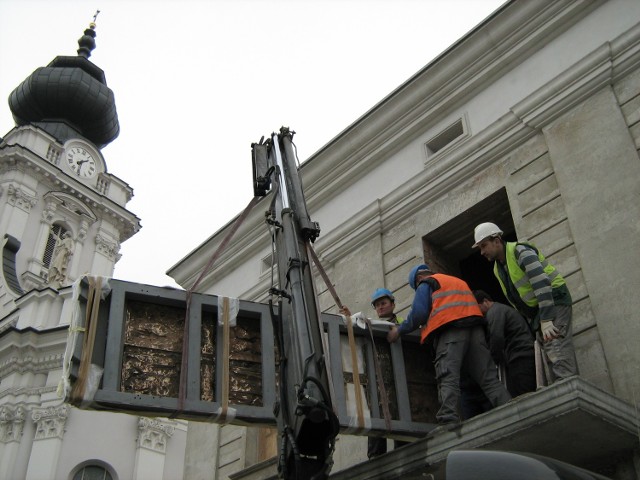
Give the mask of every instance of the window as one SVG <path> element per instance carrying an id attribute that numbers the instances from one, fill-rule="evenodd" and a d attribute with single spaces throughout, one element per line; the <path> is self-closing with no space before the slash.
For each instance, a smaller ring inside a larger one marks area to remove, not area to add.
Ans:
<path id="1" fill-rule="evenodd" d="M 271 271 L 272 267 L 273 258 L 272 257 L 272 253 L 269 253 L 266 257 L 262 258 L 261 263 L 260 273 L 263 274 L 267 272 Z"/>
<path id="2" fill-rule="evenodd" d="M 455 141 L 464 138 L 468 135 L 468 130 L 466 122 L 466 117 L 462 117 L 450 125 L 426 142 L 427 155 L 430 157 L 434 155 L 441 150 Z"/>
<path id="3" fill-rule="evenodd" d="M 79 470 L 78 470 L 72 478 L 72 480 L 113 480 L 112 476 L 104 467 L 97 465 L 86 465 Z"/>
<path id="4" fill-rule="evenodd" d="M 48 268 L 50 266 L 53 254 L 56 246 L 63 236 L 67 231 L 60 225 L 54 224 L 51 228 L 47 241 L 44 253 L 42 260 L 44 266 Z"/>
<path id="5" fill-rule="evenodd" d="M 467 282 L 472 290 L 483 289 L 497 301 L 508 304 L 493 273 L 493 264 L 480 255 L 479 250 L 470 248 L 474 241 L 473 230 L 477 224 L 488 221 L 497 223 L 504 231 L 504 238 L 508 241 L 515 241 L 515 228 L 508 196 L 505 188 L 501 188 L 460 214 L 456 216 L 423 237 L 424 260 L 437 271 L 458 276 Z"/>

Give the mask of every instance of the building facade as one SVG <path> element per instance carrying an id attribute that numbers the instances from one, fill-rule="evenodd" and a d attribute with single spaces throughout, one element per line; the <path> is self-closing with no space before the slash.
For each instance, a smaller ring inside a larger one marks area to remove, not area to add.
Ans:
<path id="1" fill-rule="evenodd" d="M 378 286 L 393 290 L 401 315 L 406 314 L 413 293 L 406 281 L 411 266 L 427 261 L 435 270 L 461 276 L 474 288 L 482 288 L 501 297 L 489 263 L 472 249 L 474 225 L 490 220 L 501 226 L 507 237 L 530 241 L 539 247 L 565 277 L 573 298 L 575 344 L 581 379 L 637 408 L 640 395 L 638 297 L 640 259 L 634 252 L 640 224 L 640 4 L 631 0 L 529 2 L 516 0 L 505 3 L 498 11 L 398 88 L 302 164 L 300 169 L 311 218 L 320 224 L 321 234 L 314 246 L 338 293 L 352 310 L 370 312 L 369 295 Z M 269 289 L 271 245 L 259 203 L 200 286 L 206 292 L 263 302 Z M 237 427 L 201 427 L 201 431 L 189 432 L 188 441 L 220 453 L 208 465 L 219 471 L 219 478 L 262 478 L 250 464 L 259 457 L 265 432 Z M 230 226 L 223 229 L 170 269 L 169 274 L 185 288 L 191 286 Z M 339 437 L 334 472 L 366 459 L 365 438 Z M 317 288 L 323 312 L 338 313 L 333 299 L 318 276 Z M 637 446 L 634 474 L 612 473 L 619 478 L 639 478 Z"/>
<path id="2" fill-rule="evenodd" d="M 9 104 L 17 125 L 0 140 L 0 237 L 2 241 L 3 263 L 0 275 L 0 479 L 174 479 L 182 478 L 186 423 L 114 413 L 81 411 L 62 402 L 59 391 L 69 324 L 74 307 L 74 283 L 86 273 L 110 277 L 119 258 L 120 245 L 140 229 L 139 219 L 125 207 L 134 194 L 132 188 L 121 179 L 109 173 L 101 149 L 117 137 L 119 128 L 112 91 L 107 87 L 103 71 L 87 59 L 95 46 L 95 23 L 80 38 L 77 57 L 56 57 L 48 66 L 39 68 L 10 94 Z"/>
<path id="3" fill-rule="evenodd" d="M 635 426 L 640 395 L 638 297 L 640 259 L 633 253 L 640 224 L 640 4 L 634 0 L 510 1 L 301 164 L 301 173 L 311 218 L 322 226 L 314 246 L 337 291 L 352 310 L 371 313 L 368 296 L 378 286 L 392 290 L 403 317 L 413 297 L 406 278 L 412 266 L 425 261 L 438 270 L 463 277 L 474 287 L 500 295 L 487 262 L 471 249 L 474 225 L 488 220 L 499 224 L 507 235 L 535 243 L 566 277 L 573 298 L 575 342 L 581 378 L 600 391 L 635 408 Z M 81 40 L 78 57 L 59 57 L 46 67 L 38 70 L 9 97 L 17 126 L 0 142 L 0 237 L 3 241 L 3 266 L 0 278 L 0 478 L 80 478 L 83 473 L 103 472 L 104 478 L 225 479 L 271 478 L 274 472 L 277 435 L 273 430 L 139 417 L 113 413 L 80 411 L 61 402 L 58 392 L 68 327 L 74 302 L 74 281 L 86 273 L 111 276 L 120 245 L 139 230 L 139 219 L 125 208 L 133 193 L 126 183 L 109 173 L 100 149 L 118 135 L 117 115 L 102 72 L 88 60 L 95 34 L 92 27 Z M 266 300 L 271 278 L 271 242 L 264 220 L 267 199 L 255 208 L 202 283 L 199 291 L 256 301 Z M 53 105 L 53 111 L 32 110 L 30 96 L 52 87 L 52 77 L 61 73 L 86 77 L 93 102 L 106 101 L 99 116 L 87 122 L 83 106 Z M 216 233 L 168 271 L 184 289 L 192 285 L 232 225 Z M 366 439 L 341 434 L 334 457 L 336 478 L 373 478 L 370 471 L 352 475 L 349 470 L 366 461 Z M 640 458 L 636 439 L 628 451 L 620 452 L 620 467 L 606 472 L 618 480 L 640 479 Z M 332 297 L 318 277 L 319 302 L 324 312 L 337 313 Z M 408 447 L 418 459 L 427 456 L 418 445 Z"/>

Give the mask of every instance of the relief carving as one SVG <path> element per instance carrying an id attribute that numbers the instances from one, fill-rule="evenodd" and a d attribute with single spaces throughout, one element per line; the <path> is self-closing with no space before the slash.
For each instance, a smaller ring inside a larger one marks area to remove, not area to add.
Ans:
<path id="1" fill-rule="evenodd" d="M 173 434 L 175 430 L 175 427 L 167 423 L 160 420 L 140 416 L 138 425 L 139 433 L 137 441 L 138 448 L 144 448 L 161 453 L 165 453 L 168 440 Z"/>
<path id="2" fill-rule="evenodd" d="M 32 413 L 32 418 L 36 425 L 35 440 L 40 440 L 54 438 L 62 439 L 64 434 L 64 428 L 69 412 L 69 408 L 66 404 L 58 407 L 51 407 L 34 409 Z"/>
<path id="3" fill-rule="evenodd" d="M 19 442 L 23 432 L 25 417 L 25 410 L 22 406 L 14 407 L 6 405 L 0 407 L 0 442 L 7 443 L 14 441 Z"/>
<path id="4" fill-rule="evenodd" d="M 17 207 L 28 213 L 30 212 L 31 208 L 37 204 L 37 200 L 35 196 L 31 195 L 22 188 L 13 184 L 9 184 L 8 189 L 8 194 L 9 204 Z"/>

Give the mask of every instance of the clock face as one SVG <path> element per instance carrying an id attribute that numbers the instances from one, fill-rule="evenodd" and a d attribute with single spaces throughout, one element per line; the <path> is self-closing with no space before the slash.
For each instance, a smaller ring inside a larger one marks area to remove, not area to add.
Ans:
<path id="1" fill-rule="evenodd" d="M 85 178 L 92 178 L 97 172 L 96 162 L 94 158 L 85 148 L 76 146 L 71 148 L 67 152 L 66 159 L 69 167 L 77 176 Z"/>

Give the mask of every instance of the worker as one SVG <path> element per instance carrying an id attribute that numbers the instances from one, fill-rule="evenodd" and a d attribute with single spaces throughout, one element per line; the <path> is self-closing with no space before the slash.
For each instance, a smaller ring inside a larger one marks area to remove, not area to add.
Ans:
<path id="1" fill-rule="evenodd" d="M 502 237 L 503 232 L 496 224 L 488 222 L 479 224 L 474 230 L 474 243 L 472 248 L 479 248 L 481 255 L 494 263 L 494 273 L 506 298 L 521 314 L 529 320 L 532 330 L 540 336 L 544 351 L 550 362 L 553 375 L 557 380 L 578 374 L 578 370 L 572 338 L 572 299 L 565 281 L 554 266 L 550 264 L 534 245 L 523 242 L 505 242 Z"/>
<path id="2" fill-rule="evenodd" d="M 493 358 L 497 365 L 504 367 L 507 390 L 513 398 L 528 392 L 535 391 L 536 387 L 534 336 L 525 318 L 514 308 L 498 302 L 494 302 L 491 296 L 483 290 L 475 290 L 473 293 L 483 314 L 487 320 L 489 335 L 489 347 Z"/>
<path id="3" fill-rule="evenodd" d="M 391 291 L 385 288 L 378 288 L 373 293 L 371 297 L 371 305 L 375 309 L 378 319 L 385 320 L 397 324 L 403 323 L 403 319 L 395 314 L 395 298 Z M 387 439 L 383 437 L 368 437 L 368 445 L 367 455 L 370 460 L 387 452 Z M 348 307 L 344 306 L 340 310 L 340 314 L 352 316 Z M 394 448 L 397 448 L 408 443 L 403 441 L 394 440 Z"/>
<path id="4" fill-rule="evenodd" d="M 494 407 L 504 404 L 511 398 L 504 386 L 499 382 L 496 366 L 491 357 L 486 339 L 485 328 L 485 320 L 476 301 L 466 282 L 456 277 L 432 272 L 425 263 L 414 267 L 410 272 L 408 281 L 415 294 L 410 313 L 404 322 L 397 327 L 391 327 L 386 339 L 391 343 L 397 341 L 400 336 L 411 332 L 422 326 L 421 343 L 427 341 L 432 342 L 435 353 L 434 363 L 441 404 L 436 416 L 437 422 L 441 424 L 460 423 L 459 409 L 461 372 L 463 368 L 479 386 Z"/>

